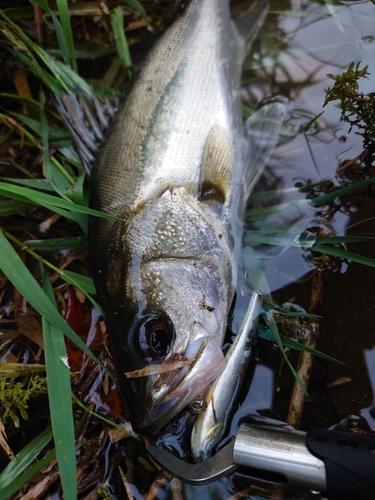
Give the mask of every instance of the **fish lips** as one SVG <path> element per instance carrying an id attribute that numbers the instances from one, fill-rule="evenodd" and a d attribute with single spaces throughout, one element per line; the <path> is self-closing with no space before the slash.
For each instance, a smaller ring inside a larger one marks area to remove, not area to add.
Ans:
<path id="1" fill-rule="evenodd" d="M 179 382 L 168 391 L 152 406 L 143 419 L 137 426 L 137 430 L 142 434 L 152 435 L 158 433 L 175 416 L 185 407 L 189 404 L 197 400 L 202 401 L 208 390 L 217 379 L 224 369 L 226 362 L 220 346 L 211 336 L 202 341 L 199 351 L 194 358 L 186 373 Z"/>

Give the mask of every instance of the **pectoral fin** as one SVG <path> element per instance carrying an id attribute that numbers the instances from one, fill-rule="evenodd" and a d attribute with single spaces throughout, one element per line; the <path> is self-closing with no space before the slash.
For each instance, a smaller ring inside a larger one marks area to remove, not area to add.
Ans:
<path id="1" fill-rule="evenodd" d="M 215 125 L 211 129 L 209 133 L 205 144 L 202 161 L 199 183 L 199 197 L 200 201 L 205 202 L 213 200 L 224 204 L 230 190 L 232 182 L 233 156 L 233 147 L 232 140 L 227 130 L 223 127 L 219 125 Z"/>

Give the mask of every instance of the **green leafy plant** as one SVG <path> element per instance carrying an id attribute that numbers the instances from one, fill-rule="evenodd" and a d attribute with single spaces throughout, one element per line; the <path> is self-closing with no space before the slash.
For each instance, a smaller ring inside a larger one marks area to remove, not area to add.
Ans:
<path id="1" fill-rule="evenodd" d="M 19 413 L 23 419 L 28 420 L 28 407 L 29 400 L 36 397 L 47 393 L 47 387 L 46 378 L 36 375 L 30 378 L 28 376 L 21 381 L 12 379 L 8 380 L 5 378 L 0 379 L 0 418 L 5 425 L 10 418 L 16 427 L 20 427 Z"/>
<path id="2" fill-rule="evenodd" d="M 346 71 L 336 75 L 328 74 L 327 76 L 334 81 L 334 85 L 325 90 L 326 94 L 324 106 L 333 101 L 340 101 L 338 105 L 341 109 L 341 115 L 340 120 L 350 125 L 349 133 L 353 127 L 358 129 L 357 133 L 363 137 L 363 152 L 357 158 L 367 166 L 372 166 L 375 160 L 375 93 L 365 94 L 359 90 L 359 80 L 363 78 L 367 79 L 370 74 L 367 65 L 360 69 L 361 62 L 351 62 Z"/>

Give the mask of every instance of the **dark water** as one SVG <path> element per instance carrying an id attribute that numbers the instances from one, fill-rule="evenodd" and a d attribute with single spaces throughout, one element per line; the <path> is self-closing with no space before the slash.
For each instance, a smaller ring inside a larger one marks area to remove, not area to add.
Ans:
<path id="1" fill-rule="evenodd" d="M 271 2 L 270 13 L 254 49 L 253 57 L 245 65 L 243 95 L 251 107 L 258 100 L 284 96 L 288 114 L 279 144 L 249 204 L 249 209 L 288 203 L 291 208 L 287 212 L 247 225 L 247 229 L 264 231 L 272 225 L 282 228 L 284 237 L 289 235 L 289 245 L 258 245 L 252 248 L 257 252 L 256 266 L 261 265 L 274 301 L 279 304 L 292 301 L 309 312 L 315 256 L 310 251 L 291 244 L 302 230 L 310 230 L 312 241 L 322 222 L 321 213 L 325 211 L 304 205 L 305 195 L 292 189 L 297 186 L 329 178 L 336 187 L 356 179 L 357 172 L 336 173 L 342 161 L 352 159 L 362 151 L 362 138 L 353 131 L 349 134 L 347 125 L 340 122 L 340 111 L 333 102 L 323 108 L 326 88 L 333 83 L 326 75 L 342 73 L 353 60 L 369 66 L 370 78 L 359 81 L 360 91 L 367 93 L 375 91 L 375 6 L 371 1 L 341 2 L 276 2 Z M 343 427 L 357 427 L 375 432 L 375 410 L 374 401 L 375 371 L 374 268 L 341 259 L 331 260 L 323 275 L 320 333 L 317 349 L 344 362 L 345 366 L 319 359 L 315 360 L 300 428 L 306 431 L 313 428 L 329 428 L 344 420 Z M 250 394 L 246 401 L 246 411 L 253 412 L 257 410 L 271 417 L 286 421 L 294 379 L 286 365 L 280 368 L 281 356 L 278 349 L 270 348 L 270 343 L 260 341 L 256 368 Z M 324 221 L 325 231 L 332 235 L 360 235 L 373 236 L 375 232 L 375 199 L 371 192 L 364 190 L 345 199 Z M 246 491 L 247 485 L 230 478 L 202 487 L 183 486 L 184 498 L 229 498 L 236 491 Z M 345 250 L 375 258 L 374 243 L 345 244 Z M 273 494 L 251 489 L 237 498 L 277 498 Z M 286 498 L 311 498 L 311 493 L 307 492 L 286 493 Z M 308 131 L 300 130 L 321 111 L 325 111 Z M 258 193 L 277 191 L 277 196 L 262 200 Z M 289 358 L 296 367 L 299 356 L 292 352 Z M 172 493 L 167 489 L 160 498 L 172 498 Z"/>
<path id="2" fill-rule="evenodd" d="M 370 78 L 359 81 L 360 91 L 367 93 L 374 91 L 375 57 L 375 9 L 372 2 L 309 2 L 302 5 L 293 3 L 301 19 L 278 16 L 277 25 L 284 33 L 286 45 L 278 55 L 269 59 L 276 64 L 269 71 L 275 78 L 274 86 L 290 99 L 289 118 L 279 146 L 271 162 L 261 188 L 266 190 L 268 182 L 281 189 L 293 187 L 300 182 L 304 185 L 309 179 L 314 182 L 329 178 L 337 187 L 355 176 L 352 172 L 337 174 L 337 169 L 342 162 L 352 158 L 361 152 L 362 138 L 352 131 L 349 135 L 347 125 L 340 122 L 340 110 L 332 103 L 328 103 L 312 131 L 298 133 L 299 127 L 321 112 L 325 95 L 324 90 L 333 83 L 326 75 L 340 73 L 353 61 L 369 66 Z M 316 361 L 311 384 L 310 396 L 301 425 L 305 430 L 315 426 L 328 427 L 350 414 L 359 414 L 361 408 L 370 406 L 373 401 L 372 385 L 374 357 L 374 307 L 372 298 L 375 274 L 373 268 L 347 261 L 335 261 L 333 269 L 325 271 L 320 339 L 317 348 L 347 363 L 345 367 L 331 363 Z M 288 278 L 306 276 L 313 268 L 311 253 L 293 246 L 272 263 L 266 274 L 275 301 L 280 304 L 291 299 L 308 311 L 312 282 L 288 284 Z M 325 220 L 329 234 L 344 235 L 374 235 L 374 197 L 367 192 L 360 192 L 343 201 L 342 206 Z M 285 408 L 289 403 L 290 385 L 287 381 L 289 373 L 284 368 L 285 377 L 276 383 L 278 390 L 273 407 L 281 417 L 285 417 Z M 346 244 L 346 250 L 371 257 L 375 256 L 373 243 Z M 310 211 L 303 211 L 299 217 L 295 214 L 294 226 L 303 220 L 306 228 L 316 229 L 320 221 L 313 218 Z M 351 381 L 327 390 L 330 384 L 341 377 L 349 377 Z M 375 430 L 375 422 L 367 411 L 368 426 Z M 277 202 L 290 201 L 291 197 L 286 195 Z"/>

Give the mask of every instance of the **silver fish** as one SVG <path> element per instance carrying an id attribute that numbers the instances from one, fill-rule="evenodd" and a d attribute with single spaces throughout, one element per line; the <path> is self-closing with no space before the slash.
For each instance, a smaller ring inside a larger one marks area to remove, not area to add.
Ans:
<path id="1" fill-rule="evenodd" d="M 226 367 L 205 396 L 206 410 L 199 414 L 194 424 L 191 437 L 191 447 L 193 458 L 198 462 L 204 461 L 211 456 L 215 449 L 223 439 L 229 427 L 235 408 L 242 383 L 254 347 L 257 325 L 263 298 L 255 291 L 252 296 L 242 324 L 235 338 L 226 355 Z"/>
<path id="2" fill-rule="evenodd" d="M 257 1 L 250 16 L 235 24 L 230 20 L 228 0 L 191 0 L 183 14 L 165 33 L 150 54 L 139 77 L 121 109 L 101 151 L 92 177 L 93 207 L 124 220 L 120 222 L 98 219 L 92 220 L 89 237 L 94 278 L 107 321 L 120 390 L 125 397 L 133 420 L 141 433 L 155 433 L 185 406 L 195 400 L 201 400 L 226 365 L 221 349 L 226 328 L 226 318 L 234 295 L 241 241 L 244 206 L 249 190 L 275 144 L 283 115 L 282 105 L 274 104 L 262 110 L 243 128 L 239 93 L 241 68 L 247 50 L 266 14 L 266 3 Z M 247 38 L 242 34 L 247 24 Z"/>

